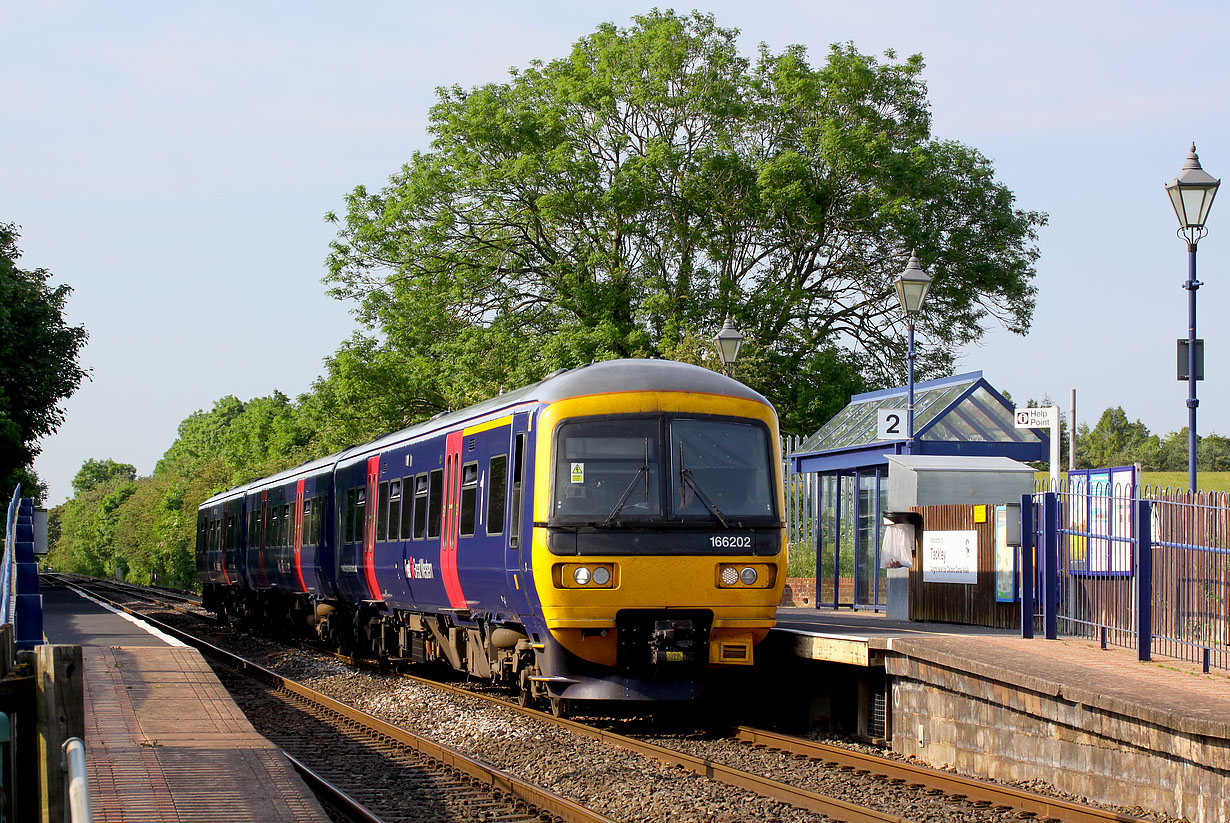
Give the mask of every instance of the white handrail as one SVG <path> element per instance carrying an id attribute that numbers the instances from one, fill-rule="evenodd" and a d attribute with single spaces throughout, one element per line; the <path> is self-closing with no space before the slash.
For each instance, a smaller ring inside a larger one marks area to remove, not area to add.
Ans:
<path id="1" fill-rule="evenodd" d="M 62 769 L 68 774 L 67 789 L 71 823 L 92 823 L 92 817 L 87 776 L 84 743 L 80 738 L 74 737 L 65 741 L 62 747 L 63 755 Z"/>

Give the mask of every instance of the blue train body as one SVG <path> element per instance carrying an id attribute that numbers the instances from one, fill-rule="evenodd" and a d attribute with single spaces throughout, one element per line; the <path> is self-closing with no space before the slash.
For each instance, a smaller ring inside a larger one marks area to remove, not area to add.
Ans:
<path id="1" fill-rule="evenodd" d="M 706 369 L 668 361 L 630 360 L 593 364 L 217 495 L 200 505 L 196 560 L 207 608 L 295 631 L 307 631 L 342 650 L 405 661 L 442 660 L 460 670 L 517 688 L 526 703 L 543 699 L 559 712 L 577 700 L 689 700 L 699 695 L 707 670 L 751 664 L 753 646 L 771 629 L 786 573 L 776 415 L 763 396 Z"/>

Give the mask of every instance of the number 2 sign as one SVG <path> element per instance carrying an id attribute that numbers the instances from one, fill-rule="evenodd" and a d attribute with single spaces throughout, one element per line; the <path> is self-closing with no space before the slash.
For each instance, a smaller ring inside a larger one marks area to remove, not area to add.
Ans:
<path id="1" fill-rule="evenodd" d="M 906 438 L 906 409 L 878 409 L 877 414 L 877 440 L 901 440 Z"/>

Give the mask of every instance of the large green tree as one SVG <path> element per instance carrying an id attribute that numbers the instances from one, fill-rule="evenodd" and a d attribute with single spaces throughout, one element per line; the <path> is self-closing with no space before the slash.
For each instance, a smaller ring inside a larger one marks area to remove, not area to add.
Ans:
<path id="1" fill-rule="evenodd" d="M 88 373 L 78 364 L 78 353 L 88 337 L 84 327 L 67 325 L 62 314 L 71 289 L 68 285 L 49 286 L 50 273 L 44 269 L 20 270 L 17 226 L 11 223 L 0 223 L 0 494 L 10 494 L 15 483 L 23 484 L 23 495 L 41 499 L 45 491 L 32 471 L 33 460 L 40 451 L 38 440 L 54 432 L 65 418 L 59 403 L 71 395 Z"/>
<path id="2" fill-rule="evenodd" d="M 904 329 L 891 284 L 914 248 L 936 281 L 919 326 L 919 378 L 948 372 L 957 347 L 978 339 L 992 320 L 1023 334 L 1033 317 L 1036 230 L 1046 217 L 1016 208 L 1012 193 L 995 178 L 990 161 L 973 147 L 932 136 L 921 57 L 877 59 L 836 44 L 818 66 L 799 45 L 749 60 L 737 51 L 735 30 L 718 27 L 710 15 L 654 11 L 621 28 L 608 23 L 576 43 L 568 57 L 513 70 L 509 82 L 441 89 L 430 118 L 431 150 L 415 154 L 380 193 L 358 187 L 350 194 L 329 259 L 332 293 L 354 301 L 365 330 L 339 350 L 322 385 L 363 400 L 375 428 L 393 426 L 539 376 L 550 370 L 610 357 L 677 353 L 688 339 L 705 340 L 729 313 L 759 352 L 758 367 L 744 378 L 776 402 L 793 431 L 814 429 L 846 401 L 850 390 L 904 379 Z"/>

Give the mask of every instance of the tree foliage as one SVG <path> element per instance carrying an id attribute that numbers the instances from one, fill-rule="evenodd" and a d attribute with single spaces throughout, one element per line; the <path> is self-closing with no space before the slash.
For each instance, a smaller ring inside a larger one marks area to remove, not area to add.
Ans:
<path id="1" fill-rule="evenodd" d="M 904 338 L 892 283 L 914 247 L 937 280 L 919 326 L 920 378 L 948 372 L 956 347 L 978 339 L 991 318 L 1024 333 L 1032 316 L 1036 232 L 1045 216 L 1019 209 L 977 149 L 931 136 L 922 58 L 876 60 L 847 45 L 834 46 L 818 67 L 798 45 L 775 54 L 762 47 L 755 63 L 737 53 L 736 31 L 719 27 L 710 15 L 652 11 L 624 30 L 608 23 L 577 43 L 568 57 L 512 71 L 507 83 L 441 89 L 430 119 L 431 151 L 416 153 L 379 194 L 358 186 L 351 194 L 328 260 L 333 294 L 354 301 L 365 330 L 331 360 L 329 380 L 373 400 L 373 420 L 426 415 L 563 367 L 612 357 L 659 355 L 718 328 L 725 313 L 762 349 L 764 366 L 754 387 L 776 401 L 799 432 L 815 429 L 849 397 L 825 387 L 893 383 L 904 377 Z"/>
<path id="2" fill-rule="evenodd" d="M 78 363 L 78 355 L 88 336 L 83 326 L 69 326 L 62 315 L 71 289 L 68 285 L 50 286 L 50 273 L 44 269 L 24 270 L 17 267 L 19 231 L 13 223 L 0 223 L 0 488 L 10 491 L 17 482 L 23 483 L 23 494 L 41 499 L 44 492 L 31 467 L 39 451 L 38 440 L 54 432 L 64 420 L 60 402 L 71 395 L 88 373 Z"/>
<path id="3" fill-rule="evenodd" d="M 219 491 L 292 466 L 324 447 L 315 437 L 310 422 L 299 406 L 278 391 L 269 396 L 243 402 L 230 395 L 221 399 L 208 411 L 196 411 L 180 424 L 177 438 L 149 477 L 137 477 L 133 466 L 110 460 L 86 460 L 73 482 L 74 497 L 51 513 L 49 530 L 59 534 L 48 562 L 55 569 L 106 577 L 116 576 L 140 583 L 156 582 L 185 587 L 195 587 L 195 536 L 198 505 Z"/>

